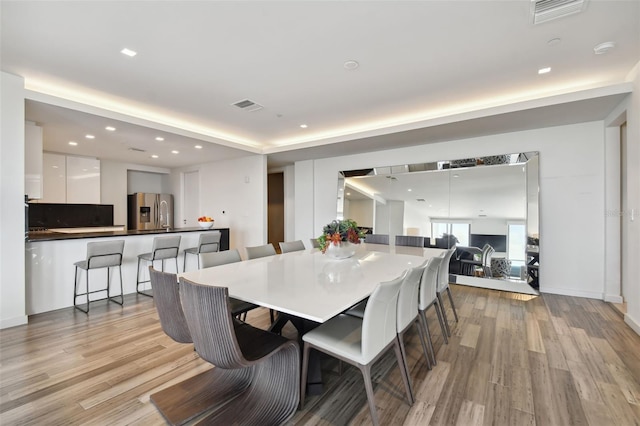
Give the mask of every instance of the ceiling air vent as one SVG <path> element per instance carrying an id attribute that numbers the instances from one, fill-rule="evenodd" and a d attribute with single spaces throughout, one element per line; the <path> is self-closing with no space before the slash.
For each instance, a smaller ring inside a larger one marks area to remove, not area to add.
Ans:
<path id="1" fill-rule="evenodd" d="M 239 101 L 232 104 L 232 105 L 249 112 L 256 111 L 261 109 L 265 107 L 259 104 L 248 99 L 244 99 L 244 100 Z"/>
<path id="2" fill-rule="evenodd" d="M 146 152 L 146 150 L 138 148 L 132 147 L 128 148 L 129 151 L 142 152 Z"/>
<path id="3" fill-rule="evenodd" d="M 426 200 L 422 198 L 417 198 L 416 201 L 419 202 L 425 202 Z"/>
<path id="4" fill-rule="evenodd" d="M 532 7 L 533 23 L 538 24 L 577 13 L 581 12 L 586 8 L 587 0 L 532 0 Z"/>

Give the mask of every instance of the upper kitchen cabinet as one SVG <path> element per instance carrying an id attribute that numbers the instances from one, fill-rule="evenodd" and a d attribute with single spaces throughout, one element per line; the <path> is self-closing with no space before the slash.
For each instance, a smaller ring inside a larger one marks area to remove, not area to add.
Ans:
<path id="1" fill-rule="evenodd" d="M 66 173 L 66 155 L 48 153 L 43 153 L 43 196 L 40 202 L 51 203 L 66 203 L 67 199 L 66 190 L 67 192 Z"/>
<path id="2" fill-rule="evenodd" d="M 89 204 L 100 204 L 100 160 L 93 158 L 66 156 L 66 202 L 78 204 L 84 203 Z"/>
<path id="3" fill-rule="evenodd" d="M 30 122 L 25 122 L 25 192 L 30 199 L 38 199 L 42 198 L 43 192 L 43 133 L 42 128 Z"/>

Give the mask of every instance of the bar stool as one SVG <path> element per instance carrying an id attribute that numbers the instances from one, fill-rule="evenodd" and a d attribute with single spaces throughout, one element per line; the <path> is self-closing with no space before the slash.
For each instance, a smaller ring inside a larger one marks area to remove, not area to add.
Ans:
<path id="1" fill-rule="evenodd" d="M 149 283 L 150 279 L 140 281 L 140 262 L 143 261 L 149 262 L 152 267 L 157 259 L 161 261 L 161 271 L 164 272 L 164 261 L 171 258 L 175 259 L 175 271 L 178 272 L 178 255 L 181 236 L 177 235 L 178 236 L 156 237 L 154 238 L 151 252 L 138 255 L 137 276 L 137 281 L 136 290 L 138 293 L 149 297 L 153 297 L 152 294 L 146 292 L 139 289 L 140 284 Z"/>
<path id="2" fill-rule="evenodd" d="M 123 306 L 123 288 L 121 267 L 125 240 L 114 240 L 116 241 L 92 242 L 87 244 L 87 256 L 86 260 L 75 262 L 74 303 L 74 307 L 82 312 L 89 313 L 89 302 L 103 299 L 90 300 L 89 295 L 98 292 L 106 291 L 108 300 Z M 106 288 L 90 291 L 89 286 L 89 271 L 92 269 L 101 269 L 107 267 L 107 284 Z M 110 276 L 111 268 L 118 266 L 120 277 L 120 301 L 114 300 L 110 294 Z M 78 293 L 79 289 L 79 269 L 85 271 L 86 275 L 86 292 L 82 293 Z M 82 296 L 86 296 L 86 309 L 82 309 L 76 302 L 77 298 Z"/>
<path id="3" fill-rule="evenodd" d="M 200 234 L 199 239 L 198 246 L 185 249 L 184 251 L 183 268 L 183 272 L 187 271 L 186 270 L 186 264 L 187 254 L 191 254 L 196 255 L 197 261 L 198 269 L 200 269 L 200 258 L 199 254 L 201 253 L 218 252 L 219 250 L 221 235 L 221 231 L 213 231 Z"/>

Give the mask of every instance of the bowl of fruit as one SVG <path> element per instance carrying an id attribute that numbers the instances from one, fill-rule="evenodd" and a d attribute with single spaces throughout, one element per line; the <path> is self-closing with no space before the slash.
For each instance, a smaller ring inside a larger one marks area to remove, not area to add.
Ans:
<path id="1" fill-rule="evenodd" d="M 209 229 L 213 226 L 214 222 L 214 220 L 210 217 L 206 216 L 202 216 L 197 219 L 198 221 L 199 226 L 203 229 Z"/>

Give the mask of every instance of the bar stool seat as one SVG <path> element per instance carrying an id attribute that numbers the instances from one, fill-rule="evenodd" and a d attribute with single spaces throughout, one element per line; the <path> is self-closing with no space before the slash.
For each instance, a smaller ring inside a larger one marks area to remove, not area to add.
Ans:
<path id="1" fill-rule="evenodd" d="M 178 257 L 179 247 L 181 239 L 180 235 L 175 236 L 155 237 L 153 241 L 151 252 L 138 255 L 137 274 L 137 280 L 136 289 L 137 293 L 153 298 L 152 294 L 140 289 L 140 284 L 150 283 L 150 278 L 141 281 L 140 267 L 141 261 L 147 262 L 147 266 L 154 266 L 155 261 L 160 260 L 161 262 L 161 271 L 164 272 L 164 261 L 168 259 L 175 259 L 175 272 L 178 273 Z"/>
<path id="2" fill-rule="evenodd" d="M 183 272 L 187 271 L 186 270 L 186 266 L 187 254 L 191 254 L 196 256 L 197 261 L 198 269 L 200 269 L 200 258 L 199 254 L 202 253 L 218 252 L 220 248 L 221 231 L 213 231 L 200 234 L 199 239 L 198 246 L 185 249 L 184 251 L 183 268 Z"/>
<path id="3" fill-rule="evenodd" d="M 123 288 L 121 267 L 125 240 L 114 240 L 116 241 L 92 242 L 87 244 L 87 259 L 74 263 L 75 269 L 74 296 L 74 307 L 82 312 L 89 313 L 89 302 L 105 299 L 98 299 L 90 300 L 90 294 L 106 291 L 106 299 L 123 306 Z M 107 287 L 95 290 L 90 290 L 89 283 L 89 271 L 93 269 L 102 269 L 107 268 Z M 120 278 L 120 301 L 116 300 L 110 294 L 111 270 L 112 267 L 118 267 Z M 86 291 L 79 294 L 79 271 L 84 269 L 86 278 Z M 78 298 L 86 295 L 86 310 L 76 303 Z"/>

